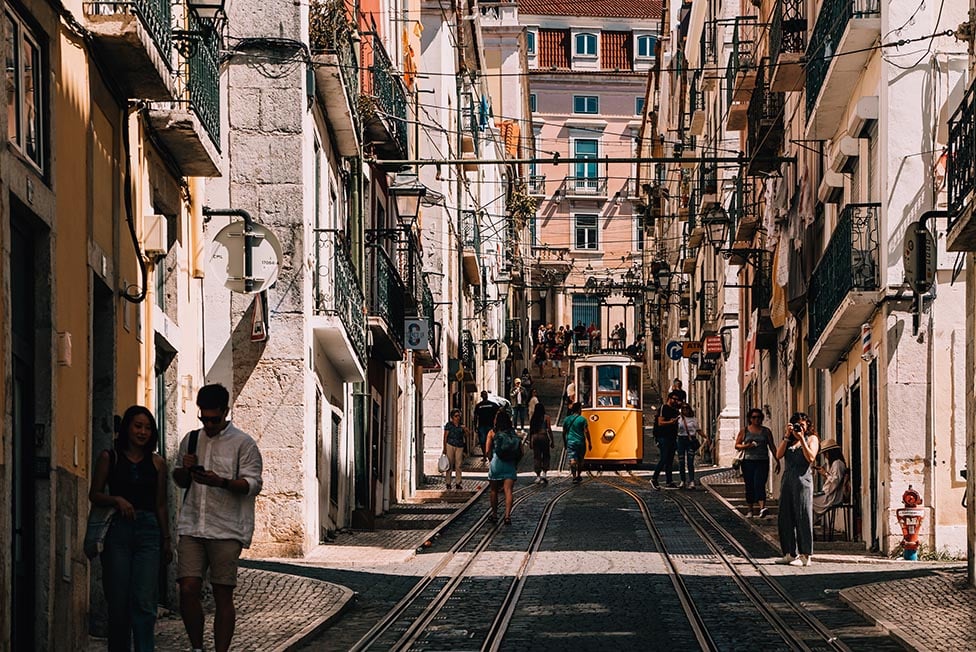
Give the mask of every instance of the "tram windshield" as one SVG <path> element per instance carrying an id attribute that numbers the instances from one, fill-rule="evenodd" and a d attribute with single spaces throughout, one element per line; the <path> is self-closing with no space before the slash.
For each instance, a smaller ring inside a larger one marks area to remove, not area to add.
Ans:
<path id="1" fill-rule="evenodd" d="M 627 407 L 640 409 L 641 405 L 641 369 L 637 366 L 629 366 L 627 374 Z"/>
<path id="2" fill-rule="evenodd" d="M 583 407 L 591 407 L 592 395 L 592 384 L 591 377 L 592 369 L 589 367 L 583 367 L 578 370 L 577 377 L 577 399 Z"/>
<path id="3" fill-rule="evenodd" d="M 613 366 L 597 366 L 597 406 L 622 406 L 622 374 L 623 368 L 614 364 Z"/>

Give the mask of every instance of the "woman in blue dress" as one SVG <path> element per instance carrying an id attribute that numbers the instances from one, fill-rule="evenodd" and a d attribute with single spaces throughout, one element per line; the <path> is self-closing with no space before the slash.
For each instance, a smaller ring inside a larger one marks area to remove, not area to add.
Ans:
<path id="1" fill-rule="evenodd" d="M 489 468 L 490 496 L 490 512 L 489 521 L 497 523 L 498 489 L 503 488 L 505 499 L 505 510 L 504 521 L 506 525 L 511 523 L 511 513 L 513 502 L 513 488 L 517 475 L 516 462 L 501 460 L 493 446 L 496 433 L 504 431 L 514 431 L 512 420 L 508 412 L 501 409 L 496 415 L 494 428 L 488 433 L 486 447 L 491 460 Z"/>

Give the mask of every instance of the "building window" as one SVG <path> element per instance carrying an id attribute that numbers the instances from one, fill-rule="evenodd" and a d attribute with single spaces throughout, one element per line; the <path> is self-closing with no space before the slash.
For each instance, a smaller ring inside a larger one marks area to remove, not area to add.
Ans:
<path id="1" fill-rule="evenodd" d="M 580 160 L 575 163 L 575 176 L 579 179 L 595 179 L 598 175 L 598 164 L 597 160 L 599 153 L 599 141 L 595 139 L 576 139 L 574 142 L 574 157 L 578 159 L 592 159 L 592 161 L 588 160 Z"/>
<path id="2" fill-rule="evenodd" d="M 598 249 L 598 215 L 594 214 L 576 214 L 574 217 L 574 232 L 575 230 L 574 244 L 576 249 L 594 250 Z"/>
<path id="3" fill-rule="evenodd" d="M 529 108 L 531 112 L 537 112 L 537 97 L 535 93 L 529 93 Z"/>
<path id="4" fill-rule="evenodd" d="M 635 216 L 634 224 L 635 226 L 635 236 L 634 240 L 635 250 L 642 251 L 644 248 L 644 238 L 645 240 L 644 227 L 646 218 L 643 211 L 638 211 Z"/>
<path id="5" fill-rule="evenodd" d="M 536 31 L 527 30 L 526 33 L 526 50 L 528 55 L 536 55 Z"/>
<path id="6" fill-rule="evenodd" d="M 8 105 L 8 139 L 30 160 L 42 169 L 42 122 L 43 114 L 41 50 L 37 40 L 21 20 L 12 12 L 5 12 L 4 22 L 5 33 L 6 89 Z"/>
<path id="7" fill-rule="evenodd" d="M 573 106 L 574 113 L 587 114 L 595 114 L 599 113 L 599 100 L 598 96 L 573 96 Z"/>
<path id="8" fill-rule="evenodd" d="M 645 103 L 645 97 L 635 97 L 635 115 L 643 115 Z"/>
<path id="9" fill-rule="evenodd" d="M 638 36 L 636 40 L 636 49 L 638 58 L 652 58 L 654 55 L 656 40 L 655 36 L 646 35 Z"/>
<path id="10" fill-rule="evenodd" d="M 596 57 L 597 53 L 597 35 L 590 33 L 580 33 L 575 36 L 575 54 L 579 56 Z"/>

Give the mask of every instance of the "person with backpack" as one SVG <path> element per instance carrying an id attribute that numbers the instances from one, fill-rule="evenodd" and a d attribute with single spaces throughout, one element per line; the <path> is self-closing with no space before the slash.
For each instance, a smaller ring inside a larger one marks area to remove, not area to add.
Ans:
<path id="1" fill-rule="evenodd" d="M 659 449 L 660 457 L 653 474 L 651 484 L 654 489 L 660 489 L 658 480 L 662 470 L 664 471 L 668 488 L 678 488 L 673 481 L 673 465 L 677 442 L 678 426 L 680 415 L 679 406 L 684 402 L 677 390 L 672 390 L 669 394 L 667 401 L 658 411 L 655 420 L 653 433 Z"/>
<path id="2" fill-rule="evenodd" d="M 582 407 L 581 402 L 575 402 L 570 406 L 568 415 L 563 422 L 564 441 L 570 466 L 573 485 L 582 483 L 581 470 L 586 451 L 592 448 L 589 432 L 587 419 L 581 415 Z"/>
<path id="3" fill-rule="evenodd" d="M 521 456 L 521 439 L 515 431 L 510 415 L 506 410 L 500 410 L 496 415 L 494 427 L 488 434 L 487 449 L 491 460 L 489 467 L 490 497 L 490 511 L 489 520 L 493 523 L 497 522 L 498 491 L 502 488 L 505 498 L 505 512 L 504 521 L 506 525 L 511 524 L 511 513 L 513 502 L 513 489 L 517 476 L 517 464 Z"/>

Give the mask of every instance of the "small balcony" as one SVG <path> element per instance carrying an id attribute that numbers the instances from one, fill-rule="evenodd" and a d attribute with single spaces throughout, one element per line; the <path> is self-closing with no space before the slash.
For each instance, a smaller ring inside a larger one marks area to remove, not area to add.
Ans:
<path id="1" fill-rule="evenodd" d="M 472 210 L 461 210 L 462 250 L 462 266 L 466 281 L 473 286 L 478 286 L 482 285 L 481 272 L 481 238 L 478 212 Z"/>
<path id="2" fill-rule="evenodd" d="M 756 348 L 764 350 L 774 350 L 777 342 L 776 330 L 770 318 L 773 285 L 772 254 L 764 252 L 754 259 L 755 263 L 753 271 L 752 284 L 750 292 L 750 308 L 758 314 L 758 320 L 756 336 Z"/>
<path id="3" fill-rule="evenodd" d="M 769 39 L 769 55 L 772 66 L 770 81 L 770 87 L 775 92 L 800 92 L 804 89 L 805 72 L 803 62 L 806 51 L 807 22 L 804 11 L 804 0 L 779 0 L 774 10 Z"/>
<path id="4" fill-rule="evenodd" d="M 699 332 L 700 336 L 714 335 L 718 333 L 719 323 L 718 295 L 719 289 L 717 280 L 704 280 L 698 294 L 697 300 L 699 316 Z"/>
<path id="5" fill-rule="evenodd" d="M 316 93 L 319 101 L 326 109 L 339 154 L 344 157 L 356 156 L 359 152 L 359 134 L 357 104 L 360 94 L 359 71 L 356 51 L 351 32 L 342 21 L 335 21 L 333 16 L 345 16 L 345 8 L 341 0 L 321 0 L 310 4 L 310 36 Z"/>
<path id="6" fill-rule="evenodd" d="M 398 72 L 396 71 L 377 34 L 371 32 L 362 34 L 361 49 L 361 100 L 359 106 L 365 141 L 371 145 L 376 156 L 381 159 L 404 159 L 407 155 L 407 108 L 406 93 Z"/>
<path id="7" fill-rule="evenodd" d="M 735 178 L 735 187 L 729 212 L 730 218 L 734 226 L 733 235 L 733 243 L 744 243 L 749 247 L 752 243 L 753 238 L 760 225 L 760 211 L 761 205 L 754 201 L 752 180 L 740 175 Z M 731 264 L 741 265 L 746 263 L 745 259 L 738 256 L 733 256 L 730 260 Z"/>
<path id="8" fill-rule="evenodd" d="M 435 331 L 434 302 L 432 293 L 426 279 L 421 275 L 420 280 L 421 286 L 419 291 L 420 299 L 417 312 L 417 316 L 427 321 L 428 344 L 426 349 L 413 349 L 414 363 L 422 367 L 433 368 L 438 366 L 438 361 L 435 350 Z"/>
<path id="9" fill-rule="evenodd" d="M 510 319 L 506 320 L 505 341 L 510 348 L 510 358 L 514 360 L 520 359 L 523 353 L 523 348 L 524 330 L 522 321 L 519 319 Z"/>
<path id="10" fill-rule="evenodd" d="M 607 177 L 593 176 L 575 176 L 573 177 L 565 177 L 563 187 L 566 198 L 607 198 Z"/>
<path id="11" fill-rule="evenodd" d="M 475 371 L 477 363 L 475 342 L 471 331 L 466 329 L 462 331 L 459 343 L 459 360 L 462 367 L 463 377 L 465 388 L 471 391 L 475 390 Z"/>
<path id="12" fill-rule="evenodd" d="M 703 73 L 701 80 L 701 90 L 710 91 L 715 91 L 718 81 L 721 77 L 721 73 L 714 72 L 718 67 L 716 28 L 717 23 L 713 21 L 706 21 L 703 26 L 700 38 L 700 60 Z"/>
<path id="13" fill-rule="evenodd" d="M 879 220 L 880 204 L 853 204 L 845 208 L 825 250 L 810 279 L 807 298 L 808 308 L 810 351 L 807 362 L 812 368 L 830 369 L 859 336 L 861 326 L 873 314 L 881 294 L 880 271 Z"/>
<path id="14" fill-rule="evenodd" d="M 695 75 L 692 81 L 689 92 L 689 105 L 688 110 L 691 115 L 689 130 L 692 135 L 700 136 L 704 135 L 707 114 L 707 110 L 705 98 L 705 90 L 701 87 L 702 81 L 702 74 L 700 73 Z"/>
<path id="15" fill-rule="evenodd" d="M 807 139 L 831 139 L 840 126 L 844 113 L 851 99 L 856 84 L 868 59 L 872 53 L 871 48 L 880 36 L 881 17 L 880 0 L 824 0 L 806 52 L 806 97 Z"/>
<path id="16" fill-rule="evenodd" d="M 737 16 L 734 23 L 731 49 L 726 68 L 726 80 L 727 98 L 730 105 L 734 102 L 747 102 L 756 83 L 757 65 L 755 49 L 756 45 L 755 38 L 757 30 L 757 19 L 753 16 Z"/>
<path id="17" fill-rule="evenodd" d="M 949 222 L 947 238 L 947 249 L 951 251 L 976 251 L 976 222 L 973 218 L 976 201 L 976 81 L 969 88 L 956 110 L 949 120 L 949 134 L 947 172 Z"/>
<path id="18" fill-rule="evenodd" d="M 371 357 L 383 361 L 398 361 L 403 359 L 403 348 L 406 290 L 394 263 L 383 247 L 376 245 L 367 247 L 367 260 L 370 282 L 370 289 L 367 303 L 368 323 L 372 339 Z"/>
<path id="19" fill-rule="evenodd" d="M 747 119 L 748 126 L 747 145 L 747 155 L 749 159 L 747 173 L 752 176 L 769 173 L 778 169 L 779 165 L 774 159 L 778 156 L 784 140 L 783 110 L 784 106 L 784 94 L 772 91 L 765 79 L 769 66 L 762 66 L 759 72 L 755 89 L 749 104 Z"/>
<path id="20" fill-rule="evenodd" d="M 364 296 L 350 257 L 346 240 L 336 231 L 315 230 L 314 271 L 313 279 L 314 309 L 310 322 L 315 340 L 345 382 L 358 382 L 366 379 L 366 322 L 363 311 Z"/>
<path id="21" fill-rule="evenodd" d="M 149 120 L 161 144 L 166 148 L 184 176 L 191 177 L 220 177 L 220 99 L 219 76 L 219 35 L 191 12 L 188 16 L 188 29 L 182 39 L 189 46 L 180 53 L 179 66 L 175 77 L 177 92 L 176 99 L 171 102 L 154 102 L 149 109 Z"/>
<path id="22" fill-rule="evenodd" d="M 641 195 L 641 191 L 638 185 L 638 180 L 632 177 L 627 179 L 626 179 L 621 189 L 616 193 L 616 197 L 631 200 L 639 199 Z"/>
<path id="23" fill-rule="evenodd" d="M 172 48 L 171 5 L 169 0 L 98 0 L 83 3 L 87 29 L 91 34 L 96 53 L 107 74 L 118 85 L 128 98 L 158 101 L 172 101 L 176 95 L 171 66 Z"/>
<path id="24" fill-rule="evenodd" d="M 546 175 L 530 175 L 527 180 L 527 191 L 530 196 L 542 197 L 546 196 Z"/>

